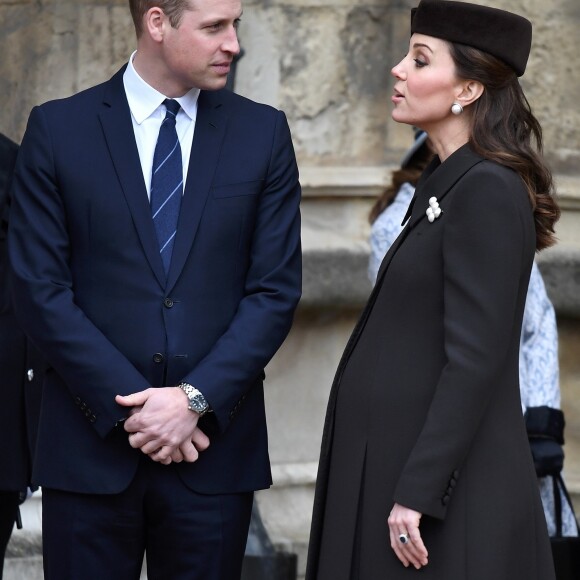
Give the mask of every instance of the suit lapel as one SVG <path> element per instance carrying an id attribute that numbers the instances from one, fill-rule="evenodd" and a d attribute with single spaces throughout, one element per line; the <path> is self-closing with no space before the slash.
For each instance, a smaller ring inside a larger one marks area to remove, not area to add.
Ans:
<path id="1" fill-rule="evenodd" d="M 183 268 L 193 244 L 210 190 L 214 174 L 217 166 L 221 144 L 225 133 L 227 119 L 221 105 L 219 92 L 202 91 L 199 96 L 196 123 L 184 195 L 182 202 L 167 284 L 167 290 L 171 289 L 177 280 Z"/>
<path id="2" fill-rule="evenodd" d="M 124 67 L 107 83 L 103 103 L 103 107 L 99 115 L 100 120 L 112 160 L 128 205 L 133 217 L 133 221 L 145 254 L 156 277 L 161 285 L 165 287 L 165 274 L 159 251 L 159 246 L 155 232 L 138 152 L 135 140 L 130 111 L 123 86 Z"/>

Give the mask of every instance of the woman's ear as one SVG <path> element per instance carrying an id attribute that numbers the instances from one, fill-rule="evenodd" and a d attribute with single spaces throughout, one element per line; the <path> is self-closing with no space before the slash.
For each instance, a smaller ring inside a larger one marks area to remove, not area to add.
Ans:
<path id="1" fill-rule="evenodd" d="M 470 80 L 463 83 L 460 92 L 456 96 L 456 102 L 460 103 L 463 108 L 475 102 L 483 93 L 485 89 L 481 82 L 472 80 Z"/>

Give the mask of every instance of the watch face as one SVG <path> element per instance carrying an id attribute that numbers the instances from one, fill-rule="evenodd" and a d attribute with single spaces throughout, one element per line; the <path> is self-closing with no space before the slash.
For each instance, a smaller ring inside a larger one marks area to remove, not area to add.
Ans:
<path id="1" fill-rule="evenodd" d="M 209 405 L 204 396 L 194 387 L 188 384 L 180 384 L 180 387 L 186 394 L 189 400 L 189 408 L 193 411 L 197 412 L 201 415 L 209 410 Z"/>
<path id="2" fill-rule="evenodd" d="M 195 395 L 191 400 L 190 398 L 191 407 L 196 411 L 200 413 L 201 413 L 207 410 L 208 405 L 204 398 L 203 397 L 199 395 Z"/>

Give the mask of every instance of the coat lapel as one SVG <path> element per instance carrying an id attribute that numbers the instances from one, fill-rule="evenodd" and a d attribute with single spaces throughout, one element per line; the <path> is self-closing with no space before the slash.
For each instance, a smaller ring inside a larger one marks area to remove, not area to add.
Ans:
<path id="1" fill-rule="evenodd" d="M 104 106 L 99 116 L 109 151 L 124 194 L 133 218 L 134 223 L 145 254 L 156 277 L 161 285 L 165 286 L 165 274 L 159 251 L 159 246 L 155 231 L 134 134 L 129 106 L 126 97 L 123 84 L 124 66 L 109 82 L 106 86 L 103 102 Z"/>
<path id="2" fill-rule="evenodd" d="M 436 197 L 439 203 L 453 187 L 457 181 L 474 166 L 484 159 L 476 154 L 467 143 L 456 151 L 442 165 L 437 157 L 430 163 L 418 183 L 415 194 L 410 206 L 411 214 L 408 226 L 410 230 L 415 227 L 420 220 L 427 219 L 426 212 L 429 205 L 429 200 L 432 196 Z M 440 207 L 445 211 L 444 204 Z"/>
<path id="3" fill-rule="evenodd" d="M 389 249 L 386 254 L 382 261 L 376 278 L 375 287 L 380 285 L 382 278 L 390 263 L 392 259 L 402 242 L 408 234 L 409 228 L 408 224 L 401 232 Z"/>
<path id="4" fill-rule="evenodd" d="M 170 290 L 176 282 L 184 266 L 194 241 L 208 196 L 215 171 L 217 166 L 221 144 L 225 133 L 227 119 L 223 110 L 218 93 L 203 91 L 199 95 L 196 123 L 189 164 L 186 185 L 179 218 L 177 231 L 167 283 L 167 289 Z"/>

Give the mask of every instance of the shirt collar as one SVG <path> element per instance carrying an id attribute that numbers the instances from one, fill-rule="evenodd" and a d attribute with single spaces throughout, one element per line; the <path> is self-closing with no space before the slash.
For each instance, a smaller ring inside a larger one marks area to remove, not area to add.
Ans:
<path id="1" fill-rule="evenodd" d="M 133 65 L 133 61 L 136 51 L 131 56 L 123 76 L 124 85 L 130 110 L 135 120 L 139 125 L 154 113 L 167 97 L 155 89 L 150 85 L 138 74 Z M 195 119 L 197 110 L 197 102 L 200 92 L 198 88 L 193 88 L 184 95 L 176 99 L 190 119 Z"/>

